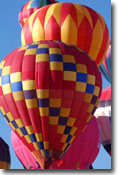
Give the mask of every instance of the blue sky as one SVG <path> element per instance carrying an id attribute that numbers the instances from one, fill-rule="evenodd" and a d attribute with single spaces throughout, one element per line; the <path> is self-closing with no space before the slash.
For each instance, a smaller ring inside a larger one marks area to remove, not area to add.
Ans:
<path id="1" fill-rule="evenodd" d="M 0 61 L 9 53 L 16 48 L 20 46 L 21 46 L 21 27 L 18 20 L 18 15 L 21 8 L 28 0 L 9 0 L 11 1 L 0 0 L 1 1 L 0 8 L 0 36 L 1 40 L 0 45 Z M 59 0 L 59 2 L 73 2 L 83 4 L 92 8 L 102 15 L 105 20 L 109 30 L 110 36 L 111 38 L 111 1 L 109 0 L 63 0 Z M 11 159 L 11 169 L 23 169 L 23 168 L 21 164 L 17 158 L 12 147 L 11 142 L 11 130 L 10 128 L 4 120 L 1 114 L 0 115 L 0 137 L 1 137 L 8 143 L 10 147 Z M 95 169 L 110 169 L 111 167 L 111 159 L 110 157 L 103 148 L 104 147 L 101 147 L 100 151 L 93 165 Z M 103 77 L 103 89 L 108 86 L 110 85 Z"/>

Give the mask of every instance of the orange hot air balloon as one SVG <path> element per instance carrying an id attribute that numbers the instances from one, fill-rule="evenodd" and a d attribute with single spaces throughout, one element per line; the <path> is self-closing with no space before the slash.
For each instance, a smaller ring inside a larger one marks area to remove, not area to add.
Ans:
<path id="1" fill-rule="evenodd" d="M 0 94 L 0 109 L 6 120 L 17 135 L 32 153 L 42 168 L 49 168 L 53 161 L 61 159 L 73 142 L 82 132 L 86 128 L 96 109 L 98 104 L 101 91 L 102 83 L 101 74 L 95 62 L 91 60 L 87 53 L 75 46 L 66 44 L 58 41 L 42 41 L 23 46 L 10 53 L 0 64 L 1 73 Z"/>
<path id="2" fill-rule="evenodd" d="M 54 3 L 56 4 L 49 5 L 42 8 L 33 13 L 26 22 L 22 29 L 21 38 L 22 45 L 23 45 L 41 40 L 58 40 L 66 43 L 75 45 L 87 52 L 96 62 L 99 67 L 105 57 L 109 44 L 110 40 L 109 37 L 109 33 L 105 22 L 102 16 L 92 9 L 86 6 L 81 5 L 72 3 Z"/>
<path id="3" fill-rule="evenodd" d="M 42 7 L 53 3 L 54 3 L 58 2 L 54 0 L 31 0 L 27 2 L 22 8 L 19 14 L 19 21 L 22 26 L 23 26 L 25 22 L 30 16 L 33 12 Z"/>

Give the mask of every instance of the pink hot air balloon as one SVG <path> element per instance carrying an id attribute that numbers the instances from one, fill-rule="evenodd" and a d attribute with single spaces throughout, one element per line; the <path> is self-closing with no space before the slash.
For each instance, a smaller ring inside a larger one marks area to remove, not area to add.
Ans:
<path id="1" fill-rule="evenodd" d="M 40 167 L 38 163 L 36 161 L 33 155 L 32 154 L 22 142 L 14 132 L 12 130 L 11 135 L 11 137 L 12 145 L 17 156 L 20 161 L 26 170 L 27 169 L 39 169 Z"/>
<path id="2" fill-rule="evenodd" d="M 62 159 L 62 160 L 55 162 L 51 165 L 52 169 L 89 169 L 89 168 L 92 164 L 97 156 L 99 152 L 100 146 L 100 139 L 99 128 L 95 117 L 93 117 L 88 126 L 85 130 L 77 139 L 67 152 Z"/>

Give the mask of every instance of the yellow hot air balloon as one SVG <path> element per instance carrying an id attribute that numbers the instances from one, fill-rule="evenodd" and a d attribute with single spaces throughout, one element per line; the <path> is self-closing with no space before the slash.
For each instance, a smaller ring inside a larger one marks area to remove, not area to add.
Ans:
<path id="1" fill-rule="evenodd" d="M 60 41 L 77 46 L 85 51 L 90 55 L 92 59 L 96 61 L 96 62 L 99 67 L 105 57 L 109 44 L 110 40 L 109 37 L 109 33 L 105 22 L 102 16 L 98 13 L 92 9 L 86 6 L 73 3 L 57 3 L 43 7 L 32 14 L 29 18 L 25 23 L 22 29 L 21 37 L 22 45 L 23 45 L 41 40 L 56 40 Z"/>

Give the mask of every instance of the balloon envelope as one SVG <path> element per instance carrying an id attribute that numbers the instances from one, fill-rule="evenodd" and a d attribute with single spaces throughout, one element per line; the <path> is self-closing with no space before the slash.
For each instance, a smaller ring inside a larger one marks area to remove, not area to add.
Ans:
<path id="1" fill-rule="evenodd" d="M 30 15 L 38 9 L 44 6 L 54 3 L 56 3 L 56 1 L 54 0 L 31 0 L 27 2 L 22 8 L 19 14 L 19 21 L 22 26 L 23 26 L 25 22 L 30 16 Z"/>
<path id="2" fill-rule="evenodd" d="M 97 120 L 99 124 L 101 133 L 101 142 L 104 147 L 109 154 L 111 155 L 111 86 L 108 87 L 103 90 L 101 95 L 99 104 L 97 110 L 96 110 L 94 115 L 97 117 Z"/>
<path id="3" fill-rule="evenodd" d="M 95 111 L 98 104 L 101 92 L 102 82 L 101 75 L 95 62 L 91 60 L 87 53 L 73 45 L 69 45 L 56 41 L 39 41 L 41 42 L 34 43 L 20 47 L 9 54 L 0 64 L 1 70 L 0 100 L 0 108 L 3 115 L 7 122 L 22 141 L 33 154 L 42 168 L 48 168 L 53 161 L 61 159 L 78 135 L 80 135 L 87 126 Z"/>
<path id="4" fill-rule="evenodd" d="M 106 79 L 108 81 L 111 83 L 111 42 L 110 40 L 110 44 L 105 58 L 103 62 L 99 68 L 102 74 Z"/>
<path id="5" fill-rule="evenodd" d="M 4 140 L 0 137 L 0 169 L 10 169 L 11 158 L 10 157 L 9 147 Z"/>
<path id="6" fill-rule="evenodd" d="M 38 10 L 32 14 L 26 22 L 22 29 L 21 37 L 22 45 L 23 45 L 41 40 L 54 40 L 61 41 L 68 44 L 72 44 L 77 46 L 85 51 L 90 55 L 92 59 L 96 61 L 96 62 L 99 67 L 105 57 L 109 44 L 109 34 L 108 29 L 104 20 L 102 16 L 97 13 L 97 12 L 90 8 L 82 5 L 71 3 L 56 3 L 44 7 Z"/>

